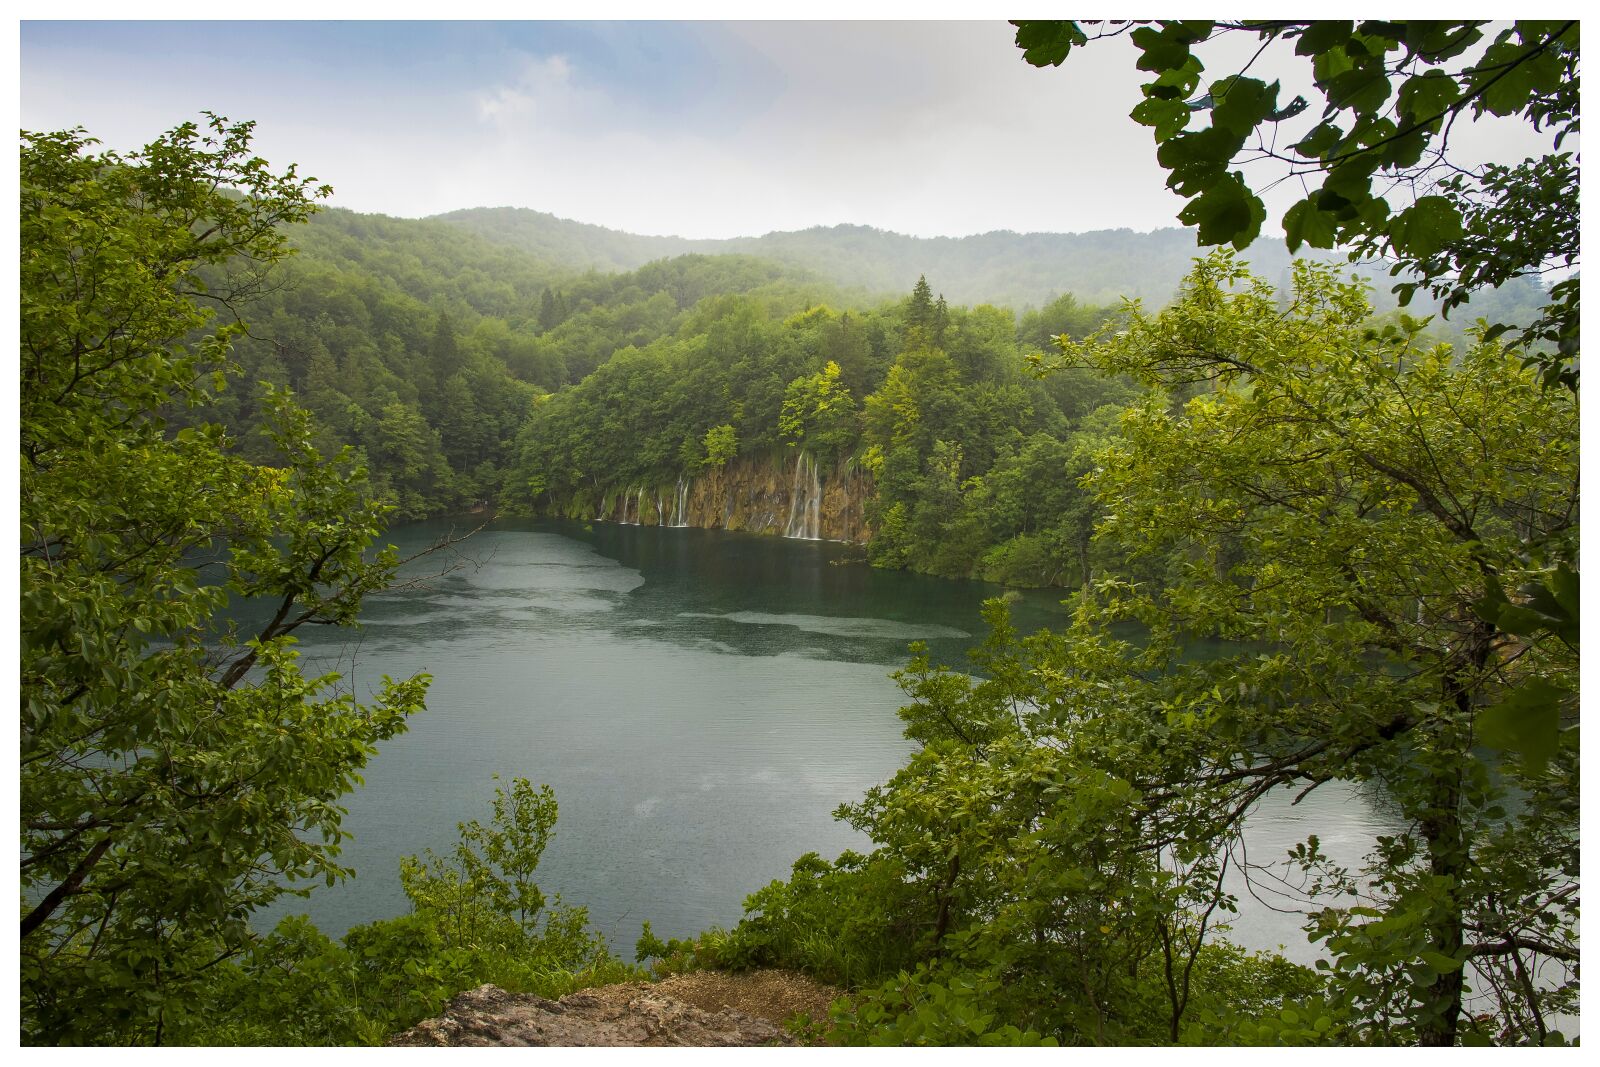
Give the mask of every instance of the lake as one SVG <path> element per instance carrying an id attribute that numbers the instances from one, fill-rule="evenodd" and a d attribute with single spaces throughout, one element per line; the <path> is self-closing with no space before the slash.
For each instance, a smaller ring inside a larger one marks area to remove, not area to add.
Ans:
<path id="1" fill-rule="evenodd" d="M 346 861 L 358 877 L 280 904 L 257 918 L 268 927 L 282 915 L 305 911 L 329 934 L 408 910 L 396 873 L 401 856 L 451 847 L 457 821 L 487 817 L 495 774 L 551 784 L 561 809 L 556 833 L 538 872 L 542 889 L 589 908 L 591 921 L 626 959 L 645 919 L 662 938 L 737 923 L 745 896 L 788 871 L 800 854 L 870 848 L 870 840 L 832 818 L 833 809 L 892 776 L 913 748 L 895 712 L 906 700 L 888 673 L 909 661 L 908 643 L 923 640 L 936 661 L 960 668 L 984 632 L 978 607 L 1002 587 L 872 569 L 858 546 L 715 531 L 534 520 L 496 520 L 463 545 L 406 567 L 417 586 L 368 598 L 358 631 L 301 631 L 308 673 L 337 669 L 364 697 L 382 675 L 433 674 L 426 709 L 368 765 L 365 786 L 348 798 Z M 1355 861 L 1386 824 L 1374 806 L 1335 782 L 1291 808 L 1287 792 L 1269 799 L 1248 840 L 1250 861 L 1267 863 L 1314 831 L 1334 858 Z M 1299 930 L 1301 919 L 1250 899 L 1236 880 L 1242 900 L 1234 937 L 1252 947 L 1287 946 L 1292 959 L 1314 959 Z M 1064 622 L 1059 590 L 1023 592 L 1012 613 L 1023 631 Z M 388 535 L 405 556 L 468 524 L 443 520 L 406 525 Z"/>

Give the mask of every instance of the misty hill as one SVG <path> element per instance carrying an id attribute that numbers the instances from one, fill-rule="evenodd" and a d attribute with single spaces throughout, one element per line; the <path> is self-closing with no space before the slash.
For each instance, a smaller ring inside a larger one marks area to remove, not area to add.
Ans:
<path id="1" fill-rule="evenodd" d="M 878 293 L 905 293 L 923 276 L 952 303 L 967 305 L 987 303 L 1019 309 L 1042 305 L 1064 292 L 1086 303 L 1111 304 L 1126 296 L 1164 304 L 1204 250 L 1197 245 L 1193 230 L 1174 227 L 1144 233 L 1122 228 L 1077 234 L 998 231 L 964 237 L 919 238 L 859 225 L 840 225 L 722 240 L 636 235 L 528 209 L 500 207 L 458 210 L 431 219 L 574 270 L 627 271 L 660 258 L 692 253 L 750 255 L 819 274 L 844 287 Z M 1475 314 L 1512 317 L 1542 304 L 1542 290 L 1529 279 L 1478 299 Z M 1245 255 L 1256 272 L 1282 288 L 1287 281 L 1291 257 L 1281 242 L 1263 238 Z M 1372 285 L 1374 305 L 1381 310 L 1394 306 L 1387 274 L 1378 269 L 1364 271 Z"/>
<path id="2" fill-rule="evenodd" d="M 433 219 L 409 219 L 326 207 L 287 235 L 300 253 L 284 270 L 285 279 L 320 278 L 330 270 L 347 276 L 347 281 L 466 316 L 496 316 L 514 323 L 539 317 L 544 290 L 555 286 L 575 301 L 572 311 L 598 304 L 624 303 L 660 292 L 668 293 L 680 311 L 711 294 L 743 292 L 782 281 L 816 290 L 816 300 L 838 300 L 844 294 L 821 273 L 764 258 L 726 252 L 713 258 L 668 250 L 627 263 L 610 252 L 604 239 L 584 232 L 578 240 L 529 243 L 497 239 L 492 228 L 480 230 Z M 564 226 L 609 233 L 600 228 L 565 222 Z M 310 288 L 328 285 L 325 277 Z"/>
<path id="3" fill-rule="evenodd" d="M 1111 302 L 1125 295 L 1164 301 L 1200 254 L 1191 231 L 1171 228 L 1144 234 L 1125 229 L 1076 234 L 994 232 L 962 238 L 919 238 L 860 225 L 841 225 L 723 240 L 637 235 L 522 208 L 474 208 L 434 216 L 432 220 L 452 225 L 492 242 L 519 249 L 547 262 L 580 270 L 627 271 L 659 258 L 695 253 L 751 255 L 822 274 L 840 285 L 880 293 L 906 293 L 922 274 L 954 304 L 1039 305 L 1066 291 L 1090 302 Z M 1253 256 L 1260 268 L 1275 277 L 1289 261 L 1281 248 Z"/>

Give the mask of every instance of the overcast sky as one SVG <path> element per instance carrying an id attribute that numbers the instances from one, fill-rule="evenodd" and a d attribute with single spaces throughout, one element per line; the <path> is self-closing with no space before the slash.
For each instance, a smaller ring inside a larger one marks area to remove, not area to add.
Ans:
<path id="1" fill-rule="evenodd" d="M 82 125 L 110 147 L 131 148 L 205 109 L 257 122 L 257 149 L 276 165 L 291 163 L 335 187 L 334 204 L 360 211 L 416 217 L 472 206 L 519 206 L 638 233 L 728 237 L 853 222 L 920 236 L 957 236 L 999 229 L 1072 232 L 1118 227 L 1148 230 L 1173 224 L 1182 201 L 1165 190 L 1149 131 L 1128 119 L 1142 79 L 1126 41 L 1099 42 L 1058 69 L 1035 69 L 1022 61 L 1009 24 L 996 20 L 940 23 L 488 22 L 22 22 L 20 126 L 36 131 Z M 1521 158 L 1537 146 L 1522 130 L 1510 142 L 1485 138 L 1480 155 Z M 1286 76 L 1285 101 L 1299 88 Z"/>

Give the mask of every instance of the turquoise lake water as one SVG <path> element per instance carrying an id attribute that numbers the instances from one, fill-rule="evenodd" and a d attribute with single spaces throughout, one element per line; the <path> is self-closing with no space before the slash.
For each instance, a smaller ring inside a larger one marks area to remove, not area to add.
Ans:
<path id="1" fill-rule="evenodd" d="M 784 878 L 800 854 L 870 848 L 870 841 L 831 817 L 834 808 L 889 778 L 912 750 L 895 712 L 906 700 L 888 673 L 907 662 L 910 641 L 927 642 L 936 661 L 965 668 L 965 652 L 982 639 L 979 605 L 1001 587 L 871 569 L 858 546 L 692 529 L 500 519 L 451 552 L 436 554 L 407 568 L 422 584 L 368 599 L 360 630 L 301 633 L 301 648 L 312 669 L 337 670 L 364 696 L 382 675 L 433 674 L 427 709 L 367 767 L 365 787 L 348 798 L 346 860 L 358 876 L 260 915 L 267 926 L 284 914 L 307 911 L 327 933 L 408 910 L 396 873 L 401 856 L 452 845 L 457 821 L 486 817 L 495 774 L 551 784 L 561 807 L 556 835 L 540 867 L 540 886 L 590 910 L 591 921 L 626 958 L 645 919 L 660 936 L 684 936 L 737 922 L 744 897 L 773 878 Z M 1374 804 L 1335 782 L 1291 808 L 1289 792 L 1264 803 L 1247 840 L 1251 862 L 1269 864 L 1312 831 L 1334 857 L 1354 861 L 1385 823 Z M 1266 894 L 1260 903 L 1236 880 L 1242 903 L 1234 937 L 1252 947 L 1286 946 L 1294 959 L 1314 958 L 1287 900 Z M 1012 608 L 1024 631 L 1063 622 L 1058 591 L 1030 591 Z M 438 521 L 398 527 L 387 537 L 406 555 L 438 540 L 453 524 Z"/>

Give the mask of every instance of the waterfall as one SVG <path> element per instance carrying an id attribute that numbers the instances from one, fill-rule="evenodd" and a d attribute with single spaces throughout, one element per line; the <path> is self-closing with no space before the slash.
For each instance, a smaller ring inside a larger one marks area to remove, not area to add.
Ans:
<path id="1" fill-rule="evenodd" d="M 635 504 L 635 525 L 642 525 L 642 503 L 644 491 L 642 484 L 639 488 Z"/>
<path id="2" fill-rule="evenodd" d="M 663 509 L 659 490 L 655 493 L 657 526 L 660 527 L 668 525 L 668 518 Z"/>
<path id="3" fill-rule="evenodd" d="M 677 482 L 677 495 L 672 523 L 673 527 L 685 527 L 689 526 L 686 510 L 686 506 L 689 484 L 685 478 L 680 476 Z"/>
<path id="4" fill-rule="evenodd" d="M 784 533 L 784 537 L 815 540 L 820 539 L 820 503 L 821 491 L 817 465 L 814 459 L 802 452 L 798 456 L 791 489 L 791 500 L 789 517 Z"/>
<path id="5" fill-rule="evenodd" d="M 821 488 L 817 463 L 813 457 L 809 465 L 810 481 L 809 516 L 807 538 L 813 540 L 820 540 L 820 518 Z"/>
<path id="6" fill-rule="evenodd" d="M 800 474 L 802 465 L 804 461 L 804 452 L 797 455 L 796 465 L 791 485 L 789 518 L 784 531 L 784 535 L 787 539 L 796 537 L 796 516 L 801 513 Z"/>

